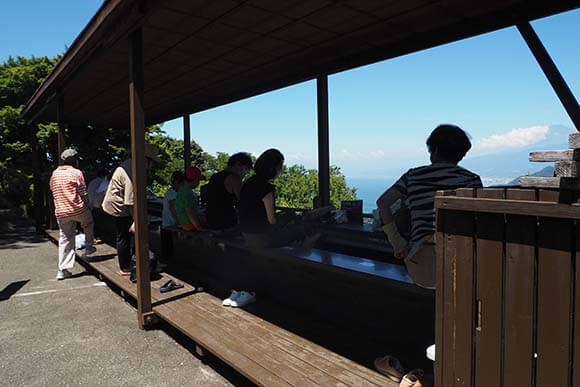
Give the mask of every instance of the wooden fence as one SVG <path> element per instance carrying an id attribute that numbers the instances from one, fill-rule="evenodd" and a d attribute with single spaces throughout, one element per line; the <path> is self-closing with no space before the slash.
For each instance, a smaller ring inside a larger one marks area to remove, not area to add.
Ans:
<path id="1" fill-rule="evenodd" d="M 576 204 L 578 195 L 569 191 L 526 189 L 461 189 L 456 191 L 439 192 L 436 199 L 437 216 L 436 377 L 438 387 L 465 386 L 489 387 L 496 386 L 514 387 L 527 386 L 580 386 L 580 315 L 580 299 L 576 285 L 580 279 L 576 264 L 576 252 L 580 247 L 576 243 L 580 234 L 577 221 L 580 217 L 580 205 Z"/>

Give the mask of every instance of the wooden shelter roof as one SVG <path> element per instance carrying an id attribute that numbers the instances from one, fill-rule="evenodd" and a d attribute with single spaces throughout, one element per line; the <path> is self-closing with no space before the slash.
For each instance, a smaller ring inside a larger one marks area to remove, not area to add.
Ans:
<path id="1" fill-rule="evenodd" d="M 579 7 L 577 0 L 544 1 L 533 0 L 250 0 L 105 0 L 102 6 L 70 47 L 52 72 L 26 105 L 23 115 L 30 120 L 57 121 L 56 101 L 60 95 L 64 101 L 64 123 L 129 127 L 128 69 L 129 65 L 129 33 L 142 25 L 144 41 L 144 107 L 146 124 L 154 124 L 214 107 L 324 75 L 334 73 L 480 34 Z"/>

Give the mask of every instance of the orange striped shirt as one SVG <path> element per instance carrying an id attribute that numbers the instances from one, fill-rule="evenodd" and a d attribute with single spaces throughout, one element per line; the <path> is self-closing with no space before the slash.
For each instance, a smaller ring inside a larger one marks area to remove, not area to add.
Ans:
<path id="1" fill-rule="evenodd" d="M 55 211 L 55 216 L 59 218 L 72 216 L 80 214 L 88 209 L 86 205 L 88 198 L 84 177 L 81 171 L 71 166 L 63 165 L 57 168 L 53 173 L 50 180 L 50 189 L 54 197 Z"/>

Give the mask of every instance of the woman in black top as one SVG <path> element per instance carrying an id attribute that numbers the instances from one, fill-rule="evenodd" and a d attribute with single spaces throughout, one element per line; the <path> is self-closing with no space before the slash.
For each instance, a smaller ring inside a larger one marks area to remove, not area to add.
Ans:
<path id="1" fill-rule="evenodd" d="M 252 158 L 246 153 L 239 152 L 233 155 L 229 158 L 227 168 L 224 170 L 213 175 L 210 180 L 207 186 L 207 203 L 206 214 L 210 228 L 224 230 L 236 226 L 238 222 L 238 217 L 235 208 L 238 202 L 242 185 L 242 181 L 245 176 L 252 167 Z"/>
<path id="2" fill-rule="evenodd" d="M 283 246 L 296 241 L 303 241 L 305 245 L 311 245 L 320 237 L 319 233 L 312 234 L 308 233 L 304 224 L 297 221 L 291 224 L 281 224 L 275 213 L 275 188 L 271 181 L 280 176 L 283 167 L 284 157 L 278 149 L 269 149 L 260 155 L 254 166 L 255 174 L 244 183 L 241 192 L 239 209 L 240 225 L 246 244 L 252 247 L 261 248 Z"/>

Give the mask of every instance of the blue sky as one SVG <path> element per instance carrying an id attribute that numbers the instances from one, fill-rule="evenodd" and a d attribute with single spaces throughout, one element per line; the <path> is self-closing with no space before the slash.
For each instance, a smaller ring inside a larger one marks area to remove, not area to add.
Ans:
<path id="1" fill-rule="evenodd" d="M 474 142 L 473 155 L 503 151 L 519 147 L 530 147 L 547 135 L 550 125 L 560 124 L 573 128 L 570 120 L 515 27 L 484 35 L 334 75 L 329 78 L 331 162 L 340 166 L 348 176 L 374 178 L 392 175 L 412 164 L 427 162 L 424 141 L 429 132 L 439 123 L 448 122 L 458 124 L 470 133 Z M 269 147 L 278 147 L 284 152 L 289 163 L 299 163 L 311 167 L 316 167 L 316 96 L 315 83 L 311 81 L 204 112 L 191 116 L 192 138 L 210 153 L 244 151 L 258 153 Z M 102 1 L 86 0 L 61 0 L 54 2 L 21 0 L 4 3 L 0 19 L 0 61 L 10 56 L 52 56 L 64 51 L 96 11 Z M 533 22 L 534 27 L 574 93 L 580 100 L 580 51 L 577 46 L 580 33 L 580 9 Z M 181 119 L 164 124 L 167 134 L 182 138 Z"/>

